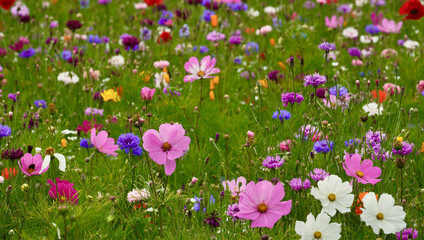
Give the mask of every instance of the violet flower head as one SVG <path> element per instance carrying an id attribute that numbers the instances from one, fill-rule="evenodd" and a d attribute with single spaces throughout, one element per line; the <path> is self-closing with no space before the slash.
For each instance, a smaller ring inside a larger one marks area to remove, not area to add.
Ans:
<path id="1" fill-rule="evenodd" d="M 304 99 L 304 98 L 301 94 L 292 92 L 285 92 L 287 93 L 282 93 L 281 98 L 282 103 L 286 106 L 289 104 L 293 104 L 296 103 L 300 104 Z"/>
<path id="2" fill-rule="evenodd" d="M 324 42 L 320 44 L 319 43 L 318 48 L 327 52 L 331 51 L 336 50 L 336 45 L 332 43 L 326 42 Z"/>
<path id="3" fill-rule="evenodd" d="M 316 168 L 308 174 L 309 177 L 316 182 L 321 181 L 319 180 L 323 180 L 330 175 L 329 173 L 324 170 L 319 168 Z"/>
<path id="4" fill-rule="evenodd" d="M 350 12 L 351 12 L 352 9 L 350 5 L 348 4 L 344 4 L 340 5 L 337 9 L 337 11 L 341 13 L 346 14 Z"/>
<path id="5" fill-rule="evenodd" d="M 136 135 L 132 133 L 127 133 L 119 136 L 117 140 L 117 144 L 119 145 L 121 150 L 124 150 L 126 154 L 130 154 L 130 153 L 137 156 L 140 156 L 142 153 L 143 152 L 140 146 L 139 147 L 140 142 L 140 138 Z"/>
<path id="6" fill-rule="evenodd" d="M 407 142 L 404 141 L 400 143 L 398 142 L 395 143 L 393 149 L 392 148 L 392 153 L 396 155 L 405 156 L 411 153 L 412 152 L 414 147 L 415 147 L 413 143 L 411 144 Z"/>
<path id="7" fill-rule="evenodd" d="M 398 240 L 406 240 L 417 239 L 418 237 L 418 231 L 416 229 L 410 228 L 406 228 L 401 231 L 402 232 L 397 232 L 396 235 Z"/>
<path id="8" fill-rule="evenodd" d="M 304 86 L 311 86 L 309 85 L 316 87 L 320 85 L 325 83 L 326 81 L 326 77 L 318 74 L 319 73 L 316 73 L 312 75 L 308 75 L 304 77 Z"/>
<path id="9" fill-rule="evenodd" d="M 303 190 L 303 189 L 307 189 L 311 187 L 311 183 L 309 179 L 305 179 L 303 182 L 301 178 L 293 178 L 289 183 L 290 187 L 295 191 L 297 192 Z"/>
<path id="10" fill-rule="evenodd" d="M 54 183 L 51 179 L 47 180 L 47 183 L 52 186 L 51 187 L 49 191 L 49 196 L 54 199 L 55 199 L 61 203 L 65 203 L 66 202 L 74 204 L 78 204 L 78 192 L 73 188 L 74 184 L 66 180 L 61 180 L 58 178 L 56 178 L 56 183 Z"/>
<path id="11" fill-rule="evenodd" d="M 12 132 L 10 127 L 9 126 L 0 124 L 0 139 L 11 135 Z"/>
<path id="12" fill-rule="evenodd" d="M 28 48 L 30 49 L 23 50 L 19 55 L 19 57 L 24 58 L 29 58 L 35 55 L 36 54 L 36 50 L 33 48 Z"/>
<path id="13" fill-rule="evenodd" d="M 81 25 L 80 21 L 76 20 L 69 20 L 66 24 L 66 25 L 70 30 L 74 31 L 82 27 L 82 23 Z"/>
<path id="14" fill-rule="evenodd" d="M 366 25 L 365 29 L 365 33 L 366 32 L 370 34 L 376 34 L 380 32 L 380 31 L 379 27 L 373 24 L 368 24 L 370 25 Z"/>
<path id="15" fill-rule="evenodd" d="M 338 85 L 331 87 L 329 90 L 329 94 L 332 95 L 337 96 L 335 97 L 340 97 L 346 95 L 348 92 L 348 90 L 344 87 L 340 85 Z"/>
<path id="16" fill-rule="evenodd" d="M 290 112 L 289 112 L 285 110 L 278 110 L 280 111 L 275 111 L 273 114 L 272 118 L 275 119 L 280 119 L 281 121 L 285 120 L 289 120 L 291 117 L 291 116 Z"/>
<path id="17" fill-rule="evenodd" d="M 323 153 L 325 154 L 331 151 L 333 151 L 334 143 L 333 141 L 323 140 L 322 140 L 314 143 L 313 149 L 318 153 Z"/>
<path id="18" fill-rule="evenodd" d="M 231 219 L 234 221 L 240 220 L 239 216 L 238 218 L 237 215 L 237 214 L 240 210 L 238 206 L 238 203 L 233 203 L 235 204 L 230 204 L 227 209 L 227 215 L 233 218 Z M 242 218 L 241 220 L 243 221 Z"/>
<path id="19" fill-rule="evenodd" d="M 280 167 L 285 163 L 284 159 L 277 155 L 278 156 L 268 156 L 264 159 L 262 163 L 264 167 L 272 169 L 275 169 Z"/>
<path id="20" fill-rule="evenodd" d="M 225 34 L 215 31 L 211 31 L 213 32 L 208 33 L 206 37 L 207 40 L 210 41 L 215 42 L 223 40 L 225 40 Z"/>
<path id="21" fill-rule="evenodd" d="M 1 158 L 3 159 L 16 160 L 22 158 L 24 154 L 23 155 L 23 150 L 20 148 L 16 149 L 16 151 L 13 147 L 12 149 L 7 149 L 1 153 Z"/>
<path id="22" fill-rule="evenodd" d="M 214 228 L 219 227 L 220 225 L 221 218 L 216 217 L 219 215 L 215 212 L 217 211 L 215 209 L 211 214 L 211 216 L 203 221 L 207 224 Z"/>
<path id="23" fill-rule="evenodd" d="M 355 48 L 349 48 L 348 51 L 349 55 L 353 56 L 351 57 L 356 57 L 360 58 L 361 56 L 361 50 L 357 48 L 353 47 Z"/>

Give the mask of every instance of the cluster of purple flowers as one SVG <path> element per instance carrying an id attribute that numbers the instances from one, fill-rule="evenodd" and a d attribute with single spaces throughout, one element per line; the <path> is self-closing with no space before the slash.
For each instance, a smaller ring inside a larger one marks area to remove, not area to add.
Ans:
<path id="1" fill-rule="evenodd" d="M 84 148 L 88 149 L 93 147 L 93 144 L 91 144 L 90 140 L 83 138 L 80 140 L 80 145 L 83 149 Z"/>
<path id="2" fill-rule="evenodd" d="M 136 135 L 132 133 L 127 133 L 119 136 L 117 140 L 117 144 L 119 145 L 121 150 L 123 150 L 128 154 L 132 153 L 133 155 L 140 156 L 143 152 L 142 148 L 139 146 L 140 142 L 140 138 Z"/>
<path id="3" fill-rule="evenodd" d="M 340 85 L 338 85 L 331 87 L 329 90 L 329 94 L 332 95 L 337 96 L 335 97 L 340 97 L 346 95 L 348 92 L 348 90 L 344 87 Z"/>
<path id="4" fill-rule="evenodd" d="M 330 175 L 329 173 L 322 169 L 318 168 L 315 169 L 308 174 L 309 177 L 316 182 L 317 182 L 321 180 L 323 180 Z"/>
<path id="5" fill-rule="evenodd" d="M 6 125 L 1 125 L 0 123 L 0 139 L 4 137 L 6 137 L 10 135 L 11 135 L 11 131 L 10 127 Z"/>
<path id="6" fill-rule="evenodd" d="M 282 103 L 283 101 L 284 106 L 286 106 L 290 103 L 291 104 L 297 103 L 300 104 L 304 99 L 304 98 L 301 94 L 292 92 L 285 92 L 287 93 L 282 93 L 281 98 Z"/>
<path id="7" fill-rule="evenodd" d="M 273 114 L 272 118 L 275 119 L 280 119 L 281 121 L 285 120 L 289 120 L 291 117 L 291 116 L 290 112 L 289 112 L 285 110 L 278 110 L 280 111 L 275 111 Z"/>
<path id="8" fill-rule="evenodd" d="M 376 160 L 374 159 L 386 161 L 390 156 L 389 152 L 384 150 L 381 145 L 383 140 L 384 142 L 386 139 L 386 134 L 380 131 L 374 131 L 376 132 L 369 130 L 366 134 L 365 139 L 366 137 L 366 143 L 368 146 L 368 148 L 372 150 L 371 154 L 372 160 Z"/>
<path id="9" fill-rule="evenodd" d="M 304 190 L 311 188 L 311 184 L 310 180 L 306 178 L 303 182 L 301 178 L 293 178 L 289 183 L 290 187 L 294 190 L 297 191 L 301 191 L 302 189 L 306 189 Z"/>
<path id="10" fill-rule="evenodd" d="M 392 150 L 392 153 L 396 155 L 405 156 L 409 154 L 413 151 L 414 145 L 413 143 L 411 144 L 407 142 L 403 141 L 402 143 L 395 143 L 395 145 Z"/>
<path id="11" fill-rule="evenodd" d="M 227 215 L 233 218 L 232 220 L 235 221 L 239 220 L 240 218 L 237 217 L 237 214 L 240 210 L 238 204 L 239 203 L 233 203 L 235 204 L 230 204 L 227 209 Z M 242 221 L 244 220 L 242 219 L 241 219 Z"/>
<path id="12" fill-rule="evenodd" d="M 304 77 L 304 84 L 303 84 L 305 87 L 310 85 L 316 87 L 320 85 L 325 83 L 326 81 L 326 77 L 318 74 L 319 73 L 316 73 L 312 75 L 308 75 Z"/>
<path id="13" fill-rule="evenodd" d="M 264 167 L 272 169 L 275 169 L 280 167 L 286 162 L 281 157 L 277 155 L 278 156 L 268 156 L 264 159 L 262 163 Z"/>
<path id="14" fill-rule="evenodd" d="M 96 116 L 96 115 L 103 116 L 104 109 L 103 111 L 103 109 L 99 109 L 93 108 L 88 107 L 87 109 L 86 107 L 85 114 L 85 115 L 89 115 Z"/>
<path id="15" fill-rule="evenodd" d="M 406 228 L 401 231 L 402 232 L 397 232 L 396 235 L 398 240 L 403 240 L 416 239 L 418 236 L 418 231 L 412 228 Z"/>
<path id="16" fill-rule="evenodd" d="M 320 49 L 323 50 L 328 53 L 330 51 L 332 51 L 336 49 L 336 45 L 332 43 L 326 42 L 324 42 L 318 45 L 319 50 Z"/>
<path id="17" fill-rule="evenodd" d="M 319 153 L 323 153 L 325 154 L 331 151 L 333 151 L 334 143 L 333 141 L 323 140 L 319 141 L 316 141 L 314 144 L 313 148 L 315 152 Z"/>

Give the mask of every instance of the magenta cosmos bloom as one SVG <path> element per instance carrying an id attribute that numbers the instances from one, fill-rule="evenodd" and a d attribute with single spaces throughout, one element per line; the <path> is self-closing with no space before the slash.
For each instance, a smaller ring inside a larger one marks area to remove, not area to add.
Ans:
<path id="1" fill-rule="evenodd" d="M 34 158 L 30 153 L 26 153 L 20 160 L 18 164 L 24 174 L 28 175 L 26 176 L 40 175 L 48 170 L 49 166 L 45 167 L 47 168 L 42 169 L 43 161 L 42 156 L 39 154 L 34 155 Z"/>
<path id="2" fill-rule="evenodd" d="M 220 72 L 220 68 L 214 68 L 216 63 L 216 59 L 209 56 L 206 56 L 201 60 L 200 65 L 198 59 L 195 57 L 191 57 L 188 62 L 185 63 L 184 67 L 187 72 L 191 74 L 192 75 L 186 75 L 184 78 L 184 82 L 192 82 L 199 79 L 209 78 L 213 78 L 214 77 L 209 75 L 215 74 Z"/>
<path id="3" fill-rule="evenodd" d="M 51 185 L 51 187 L 49 191 L 49 195 L 54 199 L 55 199 L 61 203 L 68 202 L 68 203 L 72 203 L 76 205 L 78 202 L 78 192 L 73 188 L 74 184 L 66 180 L 61 180 L 58 178 L 56 178 L 56 185 L 51 179 L 47 180 L 47 183 Z"/>
<path id="4" fill-rule="evenodd" d="M 382 179 L 377 179 L 381 174 L 381 169 L 378 167 L 373 167 L 373 163 L 371 160 L 367 159 L 361 162 L 361 155 L 357 154 L 353 154 L 351 157 L 348 153 L 345 156 L 345 162 L 343 163 L 343 167 L 347 175 L 356 178 L 360 183 L 364 184 L 368 183 L 374 185 Z"/>
<path id="5" fill-rule="evenodd" d="M 159 128 L 159 132 L 153 129 L 150 129 L 145 132 L 143 136 L 143 148 L 149 152 L 149 156 L 157 163 L 160 165 L 164 165 L 166 175 L 171 175 L 175 170 L 176 166 L 176 162 L 175 160 L 183 156 L 186 151 L 188 150 L 191 139 L 187 136 L 185 136 L 185 131 L 181 124 L 174 124 L 164 123 Z"/>
<path id="6" fill-rule="evenodd" d="M 151 89 L 148 87 L 143 87 L 141 91 L 141 98 L 144 100 L 148 101 L 152 100 L 153 96 L 155 92 L 155 89 Z"/>
<path id="7" fill-rule="evenodd" d="M 118 145 L 115 145 L 115 142 L 113 138 L 108 138 L 108 133 L 105 131 L 100 131 L 98 135 L 96 135 L 96 130 L 94 127 L 91 131 L 91 142 L 94 147 L 99 151 L 105 154 L 112 156 L 116 156 L 119 154 L 115 152 L 119 147 Z"/>
<path id="8" fill-rule="evenodd" d="M 245 219 L 252 220 L 251 227 L 264 227 L 273 228 L 274 224 L 283 216 L 289 214 L 291 210 L 292 204 L 291 200 L 281 202 L 285 195 L 284 188 L 280 181 L 274 186 L 270 181 L 262 181 L 255 184 L 252 180 L 246 187 L 245 192 L 240 194 L 239 207 L 240 211 L 237 213 L 237 217 Z"/>

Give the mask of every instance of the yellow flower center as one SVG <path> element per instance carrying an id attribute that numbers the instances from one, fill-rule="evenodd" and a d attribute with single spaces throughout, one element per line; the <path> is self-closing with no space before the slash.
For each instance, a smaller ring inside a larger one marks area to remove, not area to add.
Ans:
<path id="1" fill-rule="evenodd" d="M 317 239 L 321 239 L 322 235 L 321 232 L 317 231 L 314 233 L 314 238 Z"/>
<path id="2" fill-rule="evenodd" d="M 27 172 L 30 174 L 32 174 L 35 170 L 35 164 L 32 164 L 28 166 Z"/>
<path id="3" fill-rule="evenodd" d="M 336 200 L 336 195 L 332 193 L 328 195 L 328 199 L 332 202 Z"/>
<path id="4" fill-rule="evenodd" d="M 59 202 L 66 202 L 67 200 L 66 196 L 62 195 L 63 196 L 59 196 Z"/>
<path id="5" fill-rule="evenodd" d="M 380 213 L 379 212 L 376 216 L 377 219 L 379 220 L 383 220 L 384 218 L 384 214 Z"/>
<path id="6" fill-rule="evenodd" d="M 364 176 L 364 173 L 358 170 L 356 173 L 357 176 L 361 178 Z"/>
<path id="7" fill-rule="evenodd" d="M 267 210 L 267 205 L 264 203 L 262 203 L 258 205 L 257 208 L 260 213 L 265 213 Z"/>
<path id="8" fill-rule="evenodd" d="M 205 76 L 205 72 L 203 71 L 199 71 L 197 75 L 200 77 L 201 77 Z"/>
<path id="9" fill-rule="evenodd" d="M 171 149 L 171 145 L 167 142 L 165 142 L 162 147 L 163 151 L 165 151 L 165 152 L 170 150 Z"/>

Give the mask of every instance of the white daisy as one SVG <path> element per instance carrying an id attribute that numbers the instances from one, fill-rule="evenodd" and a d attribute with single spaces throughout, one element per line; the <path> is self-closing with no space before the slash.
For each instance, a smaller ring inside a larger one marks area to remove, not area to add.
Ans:
<path id="1" fill-rule="evenodd" d="M 352 27 L 347 27 L 349 28 L 344 29 L 342 33 L 346 38 L 351 38 L 349 39 L 357 38 L 359 34 L 358 30 L 356 30 L 356 29 Z"/>
<path id="2" fill-rule="evenodd" d="M 317 239 L 328 240 L 337 240 L 341 238 L 341 224 L 337 223 L 330 223 L 330 217 L 325 213 L 319 213 L 316 219 L 311 212 L 307 217 L 306 223 L 301 221 L 296 221 L 295 230 L 297 234 L 301 236 L 301 240 L 313 240 Z"/>
<path id="3" fill-rule="evenodd" d="M 79 82 L 79 78 L 75 73 L 66 71 L 68 72 L 59 73 L 57 80 L 65 83 L 65 85 L 70 85 L 68 84 L 72 83 L 74 84 Z"/>
<path id="4" fill-rule="evenodd" d="M 125 64 L 125 60 L 123 56 L 119 55 L 115 56 L 113 56 L 109 61 L 112 66 L 118 68 L 122 67 Z"/>
<path id="5" fill-rule="evenodd" d="M 380 196 L 378 202 L 374 192 L 370 192 L 364 196 L 362 200 L 364 208 L 361 208 L 362 212 L 361 216 L 361 220 L 365 222 L 367 226 L 371 226 L 375 234 L 379 234 L 381 228 L 385 234 L 394 234 L 400 231 L 406 227 L 405 218 L 406 214 L 401 206 L 394 206 L 395 202 L 394 198 L 390 195 L 385 193 Z"/>
<path id="6" fill-rule="evenodd" d="M 380 106 L 376 103 L 370 103 L 368 104 L 367 104 L 362 107 L 365 112 L 368 113 L 369 116 L 380 115 L 381 115 L 383 110 L 384 110 L 382 106 Z"/>
<path id="7" fill-rule="evenodd" d="M 323 207 L 322 212 L 327 212 L 331 217 L 335 215 L 337 211 L 344 214 L 351 211 L 350 208 L 354 199 L 354 195 L 350 193 L 352 192 L 352 188 L 348 181 L 342 183 L 342 179 L 336 175 L 330 175 L 330 176 L 321 181 L 318 182 L 318 188 L 312 187 L 311 191 L 311 195 L 315 197 L 318 200 L 320 200 Z"/>

